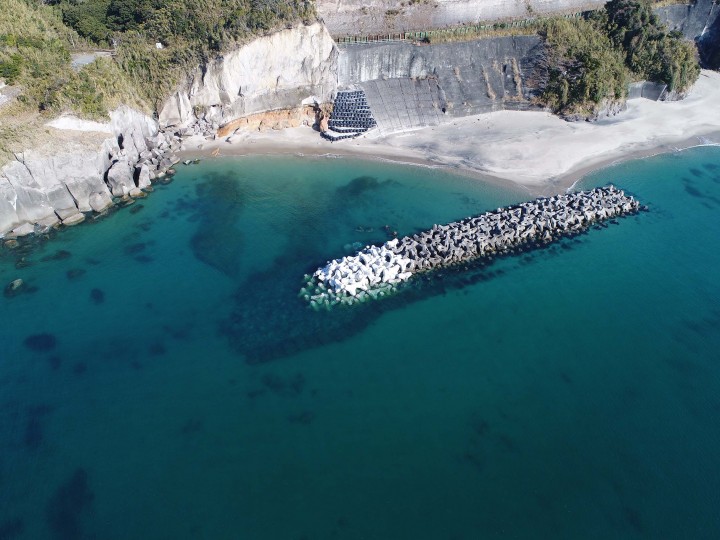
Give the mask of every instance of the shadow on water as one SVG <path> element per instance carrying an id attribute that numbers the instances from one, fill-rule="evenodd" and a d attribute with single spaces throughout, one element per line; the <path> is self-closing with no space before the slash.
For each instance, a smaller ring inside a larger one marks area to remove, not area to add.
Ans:
<path id="1" fill-rule="evenodd" d="M 220 329 L 237 352 L 244 355 L 248 363 L 253 364 L 270 361 L 320 346 L 345 340 L 365 329 L 384 313 L 404 307 L 414 302 L 493 279 L 506 273 L 503 268 L 492 269 L 494 260 L 485 259 L 474 261 L 440 271 L 416 276 L 401 287 L 395 295 L 383 299 L 350 306 L 337 306 L 329 311 L 312 311 L 305 300 L 298 298 L 302 275 L 316 270 L 298 265 L 301 253 L 288 253 L 276 260 L 272 269 L 252 275 L 248 281 L 253 287 L 241 287 L 234 296 L 232 314 L 220 324 Z M 536 256 L 537 252 L 525 252 L 524 265 Z M 304 249 L 304 259 L 313 260 Z M 560 243 L 573 241 L 565 238 Z"/>
<path id="2" fill-rule="evenodd" d="M 53 411 L 53 407 L 46 405 L 37 405 L 29 408 L 27 413 L 26 430 L 25 428 L 24 440 L 25 446 L 29 449 L 34 450 L 40 447 L 44 438 L 43 431 L 43 419 Z"/>
<path id="3" fill-rule="evenodd" d="M 12 518 L 0 523 L 0 540 L 11 540 L 22 537 L 25 529 L 23 520 L 19 518 Z"/>
<path id="4" fill-rule="evenodd" d="M 64 483 L 60 485 L 48 502 L 46 508 L 46 522 L 54 539 L 59 540 L 76 540 L 84 537 L 82 522 L 82 518 L 90 509 L 94 496 L 89 487 L 87 471 L 79 467 Z"/>
<path id="5" fill-rule="evenodd" d="M 233 176 L 215 173 L 208 176 L 206 181 L 196 185 L 197 205 L 178 207 L 177 212 L 190 212 L 190 218 L 198 223 L 198 227 L 190 242 L 191 248 L 196 258 L 231 277 L 236 277 L 240 267 L 242 252 L 241 248 L 244 234 L 235 223 L 244 203 L 246 195 L 244 185 Z"/>

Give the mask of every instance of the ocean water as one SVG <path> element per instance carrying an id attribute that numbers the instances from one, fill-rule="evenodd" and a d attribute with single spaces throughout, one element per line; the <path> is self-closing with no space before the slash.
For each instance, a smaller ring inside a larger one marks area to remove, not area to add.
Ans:
<path id="1" fill-rule="evenodd" d="M 0 300 L 0 539 L 317 539 L 672 538 L 720 538 L 720 148 L 699 148 L 613 166 L 583 179 L 581 188 L 613 182 L 636 195 L 651 211 L 541 250 L 423 279 L 402 295 L 356 308 L 315 313 L 296 297 L 304 274 L 360 244 L 387 240 L 386 226 L 402 235 L 530 198 L 529 194 L 430 169 L 339 159 L 256 157 L 218 160 L 181 168 L 173 183 L 110 216 L 0 256 L 0 284 L 22 277 L 27 286 L 22 294 Z"/>

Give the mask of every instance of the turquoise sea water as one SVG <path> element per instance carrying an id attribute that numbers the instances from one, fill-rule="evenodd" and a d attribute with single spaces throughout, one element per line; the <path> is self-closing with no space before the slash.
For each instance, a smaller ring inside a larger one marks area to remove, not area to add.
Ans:
<path id="1" fill-rule="evenodd" d="M 326 314 L 311 311 L 296 297 L 304 273 L 347 252 L 348 244 L 385 241 L 384 224 L 402 235 L 529 198 L 527 194 L 428 169 L 346 160 L 262 157 L 220 160 L 182 169 L 172 184 L 103 220 L 68 230 L 28 252 L 4 251 L 0 259 L 0 284 L 22 277 L 30 291 L 0 302 L 0 539 L 316 539 L 643 538 L 720 538 L 720 225 L 720 148 L 700 148 L 614 166 L 583 179 L 582 188 L 613 182 L 636 195 L 651 211 L 548 248 L 459 273 L 446 272 L 391 300 Z"/>

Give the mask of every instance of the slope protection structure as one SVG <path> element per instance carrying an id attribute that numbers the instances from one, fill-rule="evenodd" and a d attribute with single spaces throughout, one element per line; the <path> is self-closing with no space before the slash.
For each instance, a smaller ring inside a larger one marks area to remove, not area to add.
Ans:
<path id="1" fill-rule="evenodd" d="M 386 0 L 317 0 L 317 9 L 319 15 L 333 36 L 368 34 L 386 34 L 427 29 L 496 20 L 526 18 L 532 16 L 581 11 L 601 7 L 606 0 L 420 0 L 408 1 Z"/>
<path id="2" fill-rule="evenodd" d="M 538 67 L 543 57 L 543 43 L 538 35 L 490 38 L 428 45 L 402 41 L 345 44 L 339 46 L 338 67 L 338 84 L 340 88 L 358 86 L 364 89 L 378 128 L 373 133 L 382 135 L 440 124 L 451 118 L 501 110 L 527 110 L 535 107 L 534 100 L 539 91 Z M 696 40 L 706 64 L 720 63 L 720 56 L 717 52 L 720 39 L 720 7 L 712 0 L 698 0 L 693 4 L 678 4 L 657 8 L 656 13 L 671 29 L 681 31 L 686 38 Z M 464 17 L 453 21 L 441 19 L 441 15 L 426 20 L 420 17 L 404 29 L 437 27 L 441 23 L 477 22 L 479 12 L 492 6 L 493 17 L 538 15 L 600 7 L 586 2 L 506 2 L 496 5 L 491 2 L 478 1 L 471 3 L 477 11 L 472 14 L 468 5 Z M 630 97 L 645 97 L 651 99 L 664 99 L 665 88 L 646 82 L 630 88 Z M 437 3 L 433 13 L 441 14 L 468 3 L 450 1 Z M 361 14 L 385 7 L 392 9 L 391 2 L 378 2 L 372 4 Z M 423 9 L 432 4 L 415 2 L 402 9 L 407 11 Z M 601 115 L 612 115 L 619 111 L 617 107 L 610 107 Z M 339 2 L 337 10 L 345 9 L 351 3 Z M 525 13 L 516 9 L 521 3 L 526 6 Z M 363 28 L 357 24 L 354 30 L 356 34 Z M 330 32 L 337 33 L 330 20 Z M 328 3 L 320 1 L 321 11 Z"/>
<path id="3" fill-rule="evenodd" d="M 532 99 L 536 91 L 532 78 L 539 57 L 543 50 L 539 36 L 515 36 L 470 41 L 429 45 L 419 45 L 407 42 L 362 44 L 341 47 L 338 59 L 338 82 L 340 87 L 361 86 L 364 90 L 381 135 L 439 124 L 447 118 L 471 115 L 505 109 L 524 110 L 533 108 Z"/>

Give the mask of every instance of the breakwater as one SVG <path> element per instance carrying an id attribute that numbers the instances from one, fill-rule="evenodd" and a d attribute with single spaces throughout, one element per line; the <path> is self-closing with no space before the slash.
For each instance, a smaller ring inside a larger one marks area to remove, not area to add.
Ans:
<path id="1" fill-rule="evenodd" d="M 479 258 L 508 253 L 526 247 L 539 247 L 561 237 L 581 233 L 593 224 L 636 212 L 642 208 L 638 201 L 613 185 L 590 190 L 554 196 L 499 209 L 445 225 L 435 225 L 429 230 L 399 239 L 395 238 L 379 246 L 368 246 L 354 255 L 330 261 L 307 278 L 300 294 L 313 308 L 328 307 L 339 304 L 349 305 L 361 301 L 379 298 L 391 293 L 398 285 L 410 279 L 414 274 L 454 265 Z"/>

